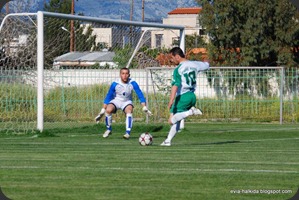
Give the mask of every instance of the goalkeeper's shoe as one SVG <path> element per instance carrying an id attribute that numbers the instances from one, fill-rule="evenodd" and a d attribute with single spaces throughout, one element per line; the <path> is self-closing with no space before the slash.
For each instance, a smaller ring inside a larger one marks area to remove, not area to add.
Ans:
<path id="1" fill-rule="evenodd" d="M 125 139 L 129 139 L 130 138 L 130 134 L 127 133 L 123 135 L 124 140 Z"/>
<path id="2" fill-rule="evenodd" d="M 203 114 L 201 110 L 197 108 L 193 107 L 192 106 L 190 110 L 191 110 L 192 115 L 202 115 Z"/>
<path id="3" fill-rule="evenodd" d="M 103 138 L 105 138 L 109 137 L 110 134 L 112 134 L 111 130 L 106 130 L 103 135 Z"/>
<path id="4" fill-rule="evenodd" d="M 95 120 L 98 124 L 101 118 L 102 118 L 104 114 L 99 113 L 95 118 Z"/>
<path id="5" fill-rule="evenodd" d="M 95 120 L 98 124 L 100 120 L 105 114 L 105 108 L 102 108 L 99 114 L 95 117 Z"/>
<path id="6" fill-rule="evenodd" d="M 161 143 L 160 146 L 171 146 L 171 144 L 172 143 L 168 142 L 165 141 Z"/>

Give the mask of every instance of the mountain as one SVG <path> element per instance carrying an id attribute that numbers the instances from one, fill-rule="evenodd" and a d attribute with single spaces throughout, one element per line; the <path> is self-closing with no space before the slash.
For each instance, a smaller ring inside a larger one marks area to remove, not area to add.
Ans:
<path id="1" fill-rule="evenodd" d="M 88 16 L 113 19 L 117 19 L 130 20 L 131 7 L 133 1 L 133 21 L 142 21 L 142 0 L 74 0 L 75 4 L 75 13 L 77 14 L 81 13 Z M 162 22 L 162 19 L 167 17 L 167 13 L 179 7 L 198 7 L 199 5 L 196 0 L 144 0 L 144 15 L 145 21 L 150 22 Z M 10 8 L 10 13 L 19 12 L 36 12 L 39 10 L 43 10 L 45 1 L 47 3 L 51 0 L 14 0 L 9 2 Z M 1 12 L 5 13 L 5 5 L 1 11 Z"/>
<path id="2" fill-rule="evenodd" d="M 98 17 L 116 19 L 122 19 L 129 20 L 130 18 L 131 5 L 132 0 L 89 0 L 87 4 L 85 0 L 79 0 L 75 2 L 75 9 L 77 13 L 81 12 L 85 14 L 83 15 Z M 195 0 L 144 0 L 144 13 L 145 21 L 160 21 L 167 16 L 167 13 L 174 9 L 178 7 L 195 7 L 199 5 Z M 133 0 L 133 21 L 142 21 L 142 0 Z"/>
<path id="3" fill-rule="evenodd" d="M 133 21 L 142 21 L 142 0 L 75 0 L 75 13 L 82 13 L 86 16 L 99 17 L 104 18 L 115 19 L 119 19 L 130 20 L 131 4 L 133 1 Z M 167 17 L 167 13 L 173 10 L 178 7 L 197 7 L 198 5 L 196 0 L 144 0 L 144 15 L 145 21 L 156 22 L 161 22 L 163 18 Z M 31 8 L 36 8 L 42 11 L 43 7 L 44 0 L 32 0 L 36 4 Z M 46 1 L 49 2 L 49 0 Z"/>

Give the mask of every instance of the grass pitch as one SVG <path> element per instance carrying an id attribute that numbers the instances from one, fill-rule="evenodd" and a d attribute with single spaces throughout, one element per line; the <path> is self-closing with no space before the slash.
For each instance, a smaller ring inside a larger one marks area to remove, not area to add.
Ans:
<path id="1" fill-rule="evenodd" d="M 31 135 L 16 135 L 0 134 L 0 186 L 4 194 L 9 198 L 15 200 L 29 199 L 34 200 L 71 199 L 86 200 L 101 199 L 137 199 L 166 199 L 245 200 L 276 200 L 288 199 L 295 195 L 299 186 L 299 125 L 255 124 L 225 124 L 185 123 L 186 129 L 176 135 L 170 147 L 160 147 L 159 145 L 166 137 L 169 127 L 165 124 L 148 125 L 135 123 L 130 141 L 122 139 L 124 132 L 124 124 L 114 125 L 113 135 L 106 139 L 101 137 L 104 130 L 104 125 L 92 125 L 81 128 L 65 129 L 54 129 Z M 145 147 L 138 144 L 138 135 L 148 130 L 154 137 L 154 145 Z"/>

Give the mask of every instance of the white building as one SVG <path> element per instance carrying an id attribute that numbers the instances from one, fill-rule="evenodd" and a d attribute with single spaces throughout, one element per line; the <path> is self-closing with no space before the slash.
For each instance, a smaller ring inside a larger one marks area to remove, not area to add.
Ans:
<path id="1" fill-rule="evenodd" d="M 203 8 L 199 7 L 194 7 L 192 8 L 178 8 L 169 12 L 167 18 L 163 18 L 163 24 L 184 26 L 185 28 L 185 34 L 188 35 L 193 35 L 200 36 L 204 35 L 204 30 L 199 23 L 199 14 Z M 152 48 L 163 47 L 170 48 L 174 46 L 178 41 L 180 35 L 179 30 L 164 30 L 160 30 L 152 31 L 152 37 L 151 46 Z"/>
<path id="2" fill-rule="evenodd" d="M 203 8 L 199 7 L 194 7 L 192 8 L 177 8 L 169 12 L 167 17 L 163 19 L 163 24 L 168 25 L 172 25 L 185 26 L 185 35 L 204 36 L 204 30 L 199 23 L 199 14 Z M 127 42 L 128 38 L 125 38 L 131 35 L 126 31 L 121 31 L 115 28 L 101 28 L 93 27 L 93 35 L 96 35 L 96 43 L 105 43 L 108 48 L 117 46 L 122 48 Z M 148 45 L 152 48 L 157 48 L 161 47 L 170 48 L 177 45 L 180 35 L 179 30 L 163 29 L 156 28 L 158 29 L 150 29 L 151 34 L 150 36 L 151 40 L 150 40 Z M 148 28 L 143 28 L 142 31 L 148 30 Z M 136 36 L 141 36 L 137 34 Z M 137 41 L 134 42 L 137 43 Z"/>
<path id="3" fill-rule="evenodd" d="M 112 47 L 112 35 L 113 35 L 112 33 L 113 29 L 111 28 L 93 28 L 93 33 L 91 34 L 96 35 L 96 44 L 102 43 L 108 46 L 106 47 L 108 48 Z"/>

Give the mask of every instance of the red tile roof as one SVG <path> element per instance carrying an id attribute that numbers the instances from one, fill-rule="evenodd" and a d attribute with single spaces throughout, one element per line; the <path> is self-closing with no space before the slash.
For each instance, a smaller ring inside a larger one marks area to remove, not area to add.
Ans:
<path id="1" fill-rule="evenodd" d="M 193 7 L 191 8 L 177 8 L 168 13 L 168 15 L 179 14 L 199 14 L 199 13 L 202 9 L 202 7 Z"/>

